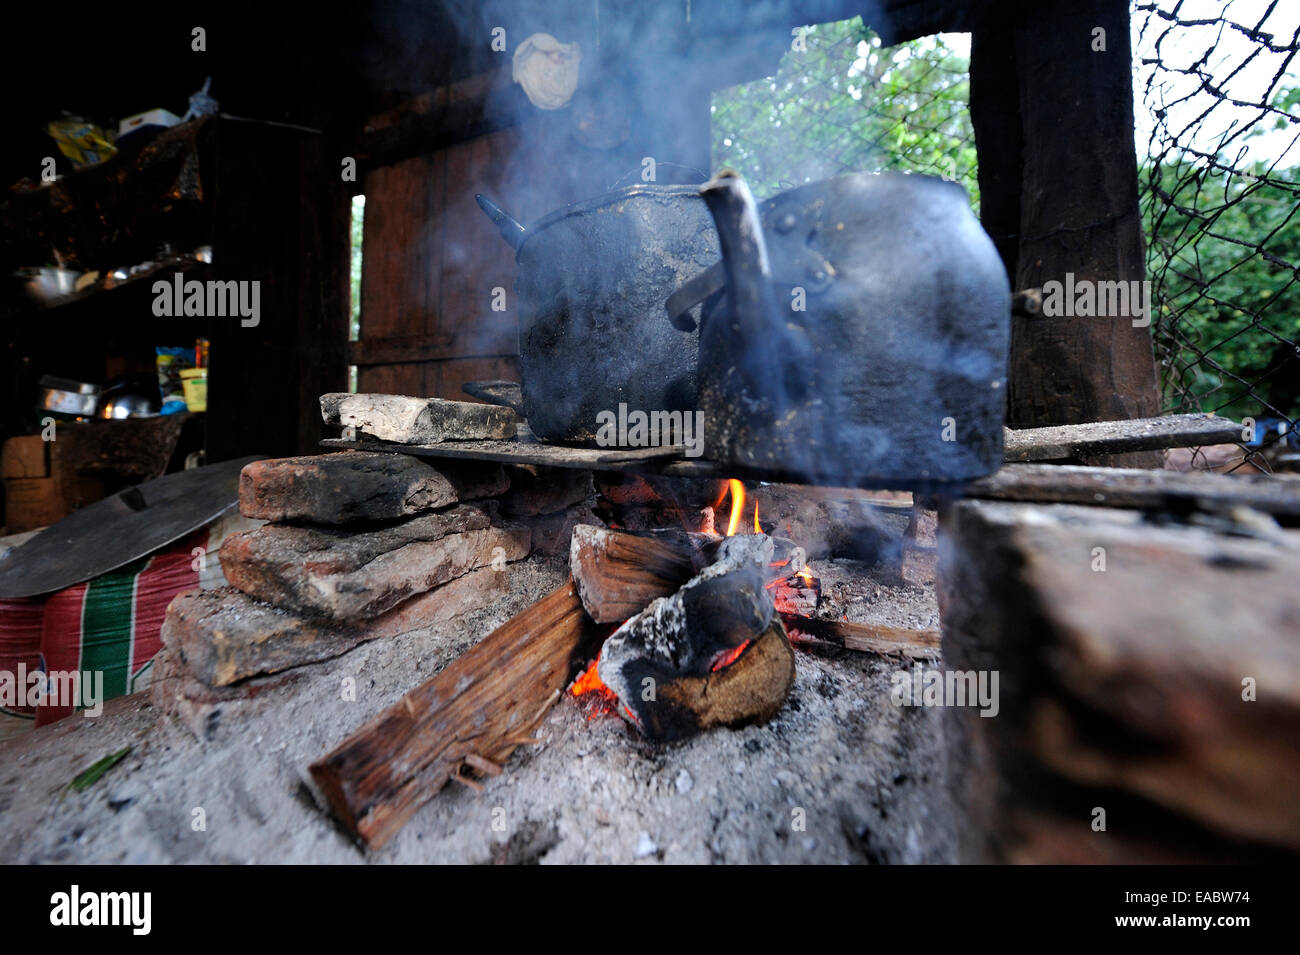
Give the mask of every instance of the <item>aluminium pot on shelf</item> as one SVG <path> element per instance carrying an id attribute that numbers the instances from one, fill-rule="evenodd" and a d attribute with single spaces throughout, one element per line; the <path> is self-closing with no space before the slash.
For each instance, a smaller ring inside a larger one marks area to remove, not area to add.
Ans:
<path id="1" fill-rule="evenodd" d="M 525 228 L 481 196 L 478 201 L 516 251 L 518 273 L 515 285 L 520 307 L 519 356 L 524 414 L 533 433 L 545 441 L 594 445 L 598 414 L 627 404 L 629 411 L 694 411 L 697 400 L 697 331 L 674 327 L 663 318 L 667 295 L 720 257 L 717 233 L 698 186 L 639 184 L 560 209 Z"/>

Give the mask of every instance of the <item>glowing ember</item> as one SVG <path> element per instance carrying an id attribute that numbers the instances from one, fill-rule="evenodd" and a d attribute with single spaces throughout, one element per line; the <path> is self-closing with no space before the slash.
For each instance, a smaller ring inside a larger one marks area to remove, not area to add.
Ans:
<path id="1" fill-rule="evenodd" d="M 597 671 L 600 658 L 598 654 L 596 659 L 573 683 L 570 688 L 570 693 L 576 697 L 582 696 L 593 692 L 598 694 L 601 699 L 611 702 L 616 701 L 616 695 L 600 680 Z"/>
<path id="2" fill-rule="evenodd" d="M 735 648 L 722 653 L 710 668 L 711 672 L 715 672 L 728 666 L 734 662 L 739 658 L 751 641 L 747 640 Z"/>

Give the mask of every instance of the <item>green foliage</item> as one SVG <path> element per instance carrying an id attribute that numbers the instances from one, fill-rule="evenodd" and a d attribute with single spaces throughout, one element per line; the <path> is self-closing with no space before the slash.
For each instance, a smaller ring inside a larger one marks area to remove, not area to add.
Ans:
<path id="1" fill-rule="evenodd" d="M 71 781 L 68 788 L 78 792 L 86 790 L 96 782 L 127 755 L 132 751 L 132 747 L 128 746 L 98 760 Z"/>
<path id="2" fill-rule="evenodd" d="M 792 186 L 850 171 L 893 169 L 923 172 L 955 179 L 978 201 L 975 146 L 969 113 L 969 62 L 935 36 L 892 47 L 882 47 L 880 38 L 857 18 L 805 28 L 806 51 L 790 50 L 782 59 L 776 76 L 744 84 L 714 94 L 712 119 L 714 168 L 730 167 L 744 175 L 757 197 L 765 198 Z"/>
<path id="3" fill-rule="evenodd" d="M 361 285 L 365 202 L 365 195 L 357 195 L 352 200 L 350 238 L 351 242 L 349 342 L 358 341 L 360 337 Z M 356 393 L 358 373 L 356 366 L 349 366 L 349 391 Z"/>
<path id="4" fill-rule="evenodd" d="M 1216 167 L 1186 159 L 1162 165 L 1156 175 L 1145 170 L 1144 216 L 1148 241 L 1148 271 L 1152 282 L 1157 352 L 1162 355 L 1162 386 L 1167 404 L 1180 410 L 1206 410 L 1237 417 L 1300 416 L 1300 366 L 1294 342 L 1300 341 L 1300 279 L 1295 266 L 1300 265 L 1300 191 L 1295 170 L 1270 173 L 1262 161 L 1234 170 L 1222 157 Z"/>
<path id="5" fill-rule="evenodd" d="M 350 297 L 351 308 L 349 341 L 358 341 L 359 335 L 361 298 L 360 293 L 362 266 L 362 252 L 365 199 L 364 195 L 357 195 L 352 201 L 351 230 Z"/>

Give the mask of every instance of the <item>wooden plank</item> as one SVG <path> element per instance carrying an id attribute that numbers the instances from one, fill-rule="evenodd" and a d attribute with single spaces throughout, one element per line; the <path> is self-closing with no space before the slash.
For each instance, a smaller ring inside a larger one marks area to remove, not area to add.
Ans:
<path id="1" fill-rule="evenodd" d="M 327 448 L 403 453 L 421 456 L 497 462 L 502 463 L 583 469 L 620 470 L 657 461 L 666 461 L 678 458 L 685 450 L 680 446 L 638 449 L 596 449 L 561 446 L 522 441 L 457 441 L 431 445 L 399 444 L 364 439 L 353 441 L 326 439 L 320 443 Z"/>
<path id="2" fill-rule="evenodd" d="M 1240 505 L 1269 513 L 1288 524 L 1300 521 L 1300 478 L 1253 474 L 1227 475 L 1212 473 L 1188 473 L 1156 469 L 1121 469 L 1060 465 L 1014 464 L 969 485 L 965 492 L 968 497 L 1015 501 L 1093 505 L 1145 509 L 1184 510 L 1191 506 L 1207 512 Z"/>
<path id="3" fill-rule="evenodd" d="M 426 314 L 437 307 L 437 277 L 434 272 L 438 259 L 438 230 L 428 227 L 432 220 L 431 191 L 439 190 L 440 165 L 436 157 L 423 156 L 371 171 L 365 176 L 366 210 L 364 225 L 360 340 L 387 339 L 411 335 L 412 331 L 426 332 Z M 426 390 L 422 367 L 408 364 L 395 366 L 371 365 L 358 368 L 358 388 L 363 391 L 418 394 Z"/>
<path id="4" fill-rule="evenodd" d="M 576 589 L 570 581 L 506 623 L 429 680 L 413 690 L 310 767 L 311 774 L 340 821 L 369 848 L 379 848 L 395 834 L 413 813 L 452 779 L 466 781 L 465 768 L 501 765 L 519 745 L 536 742 L 531 734 L 572 677 L 574 662 L 589 630 Z"/>
<path id="5" fill-rule="evenodd" d="M 1193 447 L 1241 441 L 1241 424 L 1212 414 L 1184 414 L 1154 417 L 1006 431 L 1004 459 L 1008 462 L 1048 461 L 1179 447 Z"/>
<path id="6" fill-rule="evenodd" d="M 453 357 L 455 353 L 451 347 L 452 340 L 450 335 L 375 337 L 351 342 L 348 346 L 348 362 L 359 367 L 431 361 Z"/>
<path id="7" fill-rule="evenodd" d="M 324 447 L 394 452 L 433 457 L 445 457 L 609 471 L 624 470 L 686 478 L 742 478 L 799 484 L 798 477 L 774 472 L 761 472 L 698 458 L 686 458 L 682 447 L 631 449 L 584 448 L 545 444 L 531 438 L 512 441 L 461 441 L 432 445 L 391 445 L 366 439 L 350 442 L 330 438 L 322 442 Z M 1155 418 L 1007 432 L 1008 459 L 1031 460 L 1070 457 L 1073 449 L 1085 448 L 1092 452 L 1204 445 L 1239 436 L 1240 425 L 1212 415 L 1181 415 Z M 892 481 L 892 490 L 921 490 L 933 493 L 957 493 L 966 485 L 947 487 L 919 482 Z M 446 393 L 447 398 L 463 398 L 458 389 Z M 471 377 L 497 377 L 485 374 Z"/>
<path id="8" fill-rule="evenodd" d="M 883 625 L 819 619 L 793 614 L 781 614 L 792 643 L 796 646 L 805 648 L 832 647 L 891 656 L 900 656 L 915 660 L 935 660 L 940 656 L 940 633 L 932 630 L 914 630 Z"/>

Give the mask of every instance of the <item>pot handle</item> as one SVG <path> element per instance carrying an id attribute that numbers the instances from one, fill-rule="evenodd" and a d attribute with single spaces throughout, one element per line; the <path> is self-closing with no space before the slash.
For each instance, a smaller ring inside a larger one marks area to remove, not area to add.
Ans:
<path id="1" fill-rule="evenodd" d="M 696 323 L 689 313 L 692 308 L 726 287 L 725 263 L 720 261 L 684 283 L 667 298 L 665 306 L 669 319 L 673 326 L 683 331 L 695 331 Z"/>

